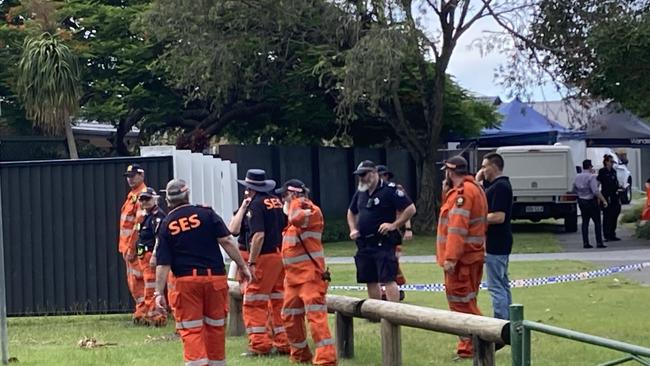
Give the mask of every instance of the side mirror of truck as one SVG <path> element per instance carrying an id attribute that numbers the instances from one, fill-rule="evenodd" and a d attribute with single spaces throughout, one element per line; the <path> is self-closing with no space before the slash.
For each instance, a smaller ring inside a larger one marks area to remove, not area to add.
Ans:
<path id="1" fill-rule="evenodd" d="M 578 166 L 576 166 L 576 171 L 578 174 L 582 173 L 582 167 Z"/>
<path id="2" fill-rule="evenodd" d="M 622 158 L 620 162 L 622 165 L 626 165 L 630 162 L 625 158 Z"/>

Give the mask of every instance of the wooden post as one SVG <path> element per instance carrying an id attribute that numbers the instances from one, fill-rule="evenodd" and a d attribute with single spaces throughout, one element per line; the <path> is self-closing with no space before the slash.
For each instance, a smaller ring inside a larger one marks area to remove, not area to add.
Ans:
<path id="1" fill-rule="evenodd" d="M 336 335 L 336 341 L 337 353 L 339 358 L 346 358 L 350 359 L 354 357 L 354 340 L 353 321 L 353 317 L 344 315 L 340 312 L 336 312 L 336 323 L 335 327 Z"/>
<path id="2" fill-rule="evenodd" d="M 401 335 L 400 326 L 392 323 L 385 319 L 381 319 L 381 331 L 382 353 L 382 366 L 402 366 L 401 351 Z"/>
<path id="3" fill-rule="evenodd" d="M 230 295 L 229 298 L 229 305 L 228 326 L 227 328 L 229 336 L 242 336 L 246 334 L 243 319 L 242 304 L 243 304 L 241 296 L 238 297 Z"/>
<path id="4" fill-rule="evenodd" d="M 477 336 L 473 336 L 473 343 L 474 353 L 473 362 L 473 366 L 495 366 L 495 346 L 493 342 L 484 341 Z"/>

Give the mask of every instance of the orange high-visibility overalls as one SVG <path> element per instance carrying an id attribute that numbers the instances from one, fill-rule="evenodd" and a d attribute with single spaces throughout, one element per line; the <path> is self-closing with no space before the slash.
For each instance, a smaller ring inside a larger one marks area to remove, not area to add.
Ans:
<path id="1" fill-rule="evenodd" d="M 129 192 L 120 212 L 119 235 L 118 249 L 125 261 L 127 281 L 127 285 L 136 305 L 133 315 L 134 320 L 143 320 L 147 312 L 144 301 L 144 280 L 142 270 L 136 257 L 131 263 L 124 257 L 128 254 L 136 255 L 136 244 L 138 237 L 138 233 L 135 229 L 136 224 L 140 223 L 144 216 L 138 201 L 139 194 L 147 189 L 146 185 L 142 183 Z"/>
<path id="2" fill-rule="evenodd" d="M 469 314 L 482 315 L 476 301 L 482 276 L 487 225 L 487 201 L 484 191 L 478 185 L 471 176 L 467 176 L 460 186 L 452 188 L 446 195 L 444 203 L 440 211 L 437 233 L 437 263 L 442 266 L 446 260 L 456 262 L 454 273 L 445 273 L 446 294 L 450 310 Z M 461 357 L 466 358 L 474 356 L 471 338 L 461 337 L 457 347 L 457 354 Z"/>
<path id="3" fill-rule="evenodd" d="M 289 224 L 284 233 L 282 247 L 282 254 L 285 271 L 285 294 L 282 315 L 291 349 L 291 360 L 298 363 L 312 361 L 314 365 L 336 365 L 337 361 L 334 341 L 329 330 L 326 300 L 326 296 L 328 284 L 322 277 L 325 270 L 324 252 L 321 241 L 324 222 L 320 208 L 307 199 L 296 198 L 291 201 L 289 212 Z M 315 354 L 313 358 L 306 339 L 305 316 L 306 316 L 315 345 Z"/>

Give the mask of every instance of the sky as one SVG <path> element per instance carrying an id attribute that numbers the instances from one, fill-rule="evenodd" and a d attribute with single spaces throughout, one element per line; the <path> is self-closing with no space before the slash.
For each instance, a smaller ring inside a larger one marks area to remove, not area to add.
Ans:
<path id="1" fill-rule="evenodd" d="M 499 31 L 499 26 L 490 18 L 486 18 L 478 21 L 468 30 L 461 37 L 452 57 L 447 72 L 455 77 L 455 80 L 464 88 L 473 92 L 488 96 L 499 96 L 502 100 L 507 101 L 512 100 L 508 97 L 508 91 L 500 85 L 497 80 L 494 80 L 494 71 L 500 64 L 505 64 L 506 56 L 495 52 L 481 57 L 479 49 L 470 49 L 469 46 L 475 39 L 482 38 L 485 31 Z M 561 99 L 560 94 L 556 91 L 554 86 L 549 84 L 542 88 L 538 88 L 530 91 L 533 101 L 540 101 L 544 100 L 548 101 Z"/>

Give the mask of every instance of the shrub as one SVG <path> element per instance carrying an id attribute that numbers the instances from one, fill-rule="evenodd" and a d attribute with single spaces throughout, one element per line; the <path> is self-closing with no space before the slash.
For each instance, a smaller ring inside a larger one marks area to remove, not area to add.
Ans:
<path id="1" fill-rule="evenodd" d="M 636 230 L 636 235 L 638 238 L 645 239 L 650 239 L 650 221 L 648 221 L 643 224 L 639 225 L 637 225 Z"/>
<path id="2" fill-rule="evenodd" d="M 349 229 L 346 220 L 342 219 L 327 219 L 326 217 L 322 241 L 325 242 L 330 242 L 345 241 L 349 240 Z"/>
<path id="3" fill-rule="evenodd" d="M 621 222 L 624 223 L 634 223 L 640 221 L 641 214 L 644 207 L 644 205 L 635 205 L 633 208 L 624 212 L 621 218 Z"/>

